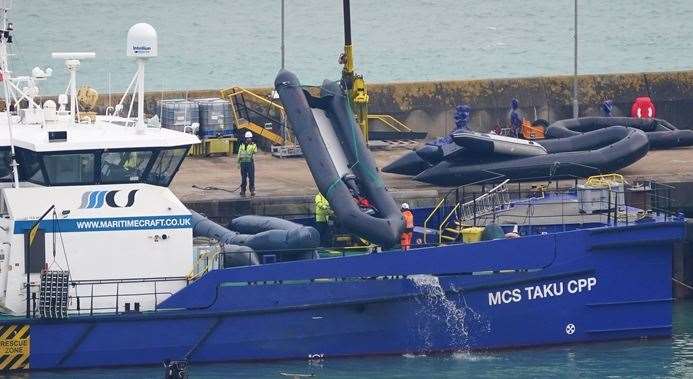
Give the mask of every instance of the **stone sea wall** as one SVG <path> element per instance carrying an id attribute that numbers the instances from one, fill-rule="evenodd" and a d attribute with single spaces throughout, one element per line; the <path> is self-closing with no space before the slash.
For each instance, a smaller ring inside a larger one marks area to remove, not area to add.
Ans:
<path id="1" fill-rule="evenodd" d="M 417 131 L 427 131 L 431 137 L 444 135 L 454 127 L 453 115 L 455 106 L 462 102 L 472 106 L 471 125 L 474 130 L 488 131 L 498 123 L 505 123 L 510 102 L 513 96 L 520 101 L 521 109 L 527 119 L 542 118 L 551 122 L 572 116 L 572 76 L 567 76 L 523 78 L 419 82 L 372 83 L 368 86 L 371 113 L 390 114 Z M 655 103 L 657 117 L 665 119 L 682 129 L 693 127 L 693 71 L 597 75 L 579 75 L 579 99 L 581 116 L 599 115 L 599 106 L 606 98 L 614 101 L 614 116 L 629 115 L 632 102 L 637 96 L 650 96 Z M 188 91 L 167 91 L 162 94 L 165 99 L 219 97 L 219 89 Z M 162 97 L 161 91 L 146 93 L 146 111 L 151 114 L 155 112 L 156 101 Z M 253 92 L 265 96 L 270 92 L 270 88 L 251 88 Z M 101 96 L 100 104 L 105 106 L 106 96 Z M 372 129 L 382 128 L 376 123 L 372 123 Z M 112 99 L 120 99 L 117 93 Z"/>

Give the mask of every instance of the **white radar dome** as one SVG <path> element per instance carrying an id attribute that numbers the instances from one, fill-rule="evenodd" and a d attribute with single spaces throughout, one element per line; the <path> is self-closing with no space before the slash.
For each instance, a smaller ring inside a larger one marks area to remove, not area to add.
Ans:
<path id="1" fill-rule="evenodd" d="M 127 57 L 144 58 L 156 57 L 158 54 L 158 40 L 156 31 L 150 24 L 144 23 L 139 23 L 132 26 L 129 30 L 127 36 Z"/>

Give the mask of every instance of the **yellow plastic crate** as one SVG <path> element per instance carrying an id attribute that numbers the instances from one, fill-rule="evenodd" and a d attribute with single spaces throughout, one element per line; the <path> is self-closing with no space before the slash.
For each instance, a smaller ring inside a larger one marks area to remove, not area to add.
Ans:
<path id="1" fill-rule="evenodd" d="M 465 228 L 461 230 L 462 237 L 464 243 L 468 243 L 479 242 L 481 239 L 484 228 L 482 227 L 468 227 L 470 228 Z"/>
<path id="2" fill-rule="evenodd" d="M 224 154 L 228 156 L 231 156 L 233 152 L 233 140 L 229 138 L 220 138 L 216 139 L 209 139 L 204 141 L 203 144 L 205 144 L 205 151 L 206 155 L 215 154 Z"/>
<path id="3" fill-rule="evenodd" d="M 237 138 L 216 138 L 214 139 L 207 139 L 198 144 L 194 145 L 190 151 L 190 156 L 206 156 L 214 154 L 223 154 L 229 156 L 233 154 L 233 145 Z"/>

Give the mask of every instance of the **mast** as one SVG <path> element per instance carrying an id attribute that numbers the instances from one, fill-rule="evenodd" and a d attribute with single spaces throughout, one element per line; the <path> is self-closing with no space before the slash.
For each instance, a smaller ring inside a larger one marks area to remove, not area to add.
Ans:
<path id="1" fill-rule="evenodd" d="M 12 42 L 12 37 L 11 33 L 13 29 L 12 24 L 7 22 L 7 15 L 11 2 L 4 0 L 0 0 L 0 73 L 3 84 L 5 103 L 5 114 L 7 118 L 7 124 L 10 142 L 11 164 L 13 175 L 13 184 L 15 188 L 19 188 L 18 167 L 16 159 L 13 135 L 12 118 L 10 112 L 10 105 L 11 101 L 9 84 L 8 83 L 11 78 L 8 61 L 7 45 Z"/>

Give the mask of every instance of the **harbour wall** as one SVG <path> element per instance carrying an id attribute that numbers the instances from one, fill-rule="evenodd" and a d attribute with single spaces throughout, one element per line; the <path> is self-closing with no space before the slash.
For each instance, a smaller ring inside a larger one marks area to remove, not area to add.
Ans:
<path id="1" fill-rule="evenodd" d="M 430 137 L 438 137 L 446 134 L 454 128 L 454 107 L 464 102 L 472 107 L 471 128 L 484 132 L 493 129 L 497 123 L 507 123 L 508 110 L 512 98 L 519 99 L 521 111 L 527 119 L 541 118 L 551 122 L 572 116 L 572 88 L 573 78 L 568 76 L 522 78 L 382 83 L 373 83 L 368 85 L 370 113 L 390 114 L 416 131 L 427 131 Z M 594 116 L 600 114 L 600 104 L 608 98 L 614 102 L 613 116 L 629 115 L 631 105 L 637 96 L 650 96 L 655 105 L 658 118 L 663 118 L 682 129 L 693 128 L 693 71 L 668 72 L 595 75 L 579 75 L 578 80 L 578 96 L 581 116 Z M 148 92 L 145 96 L 146 113 L 153 114 L 156 109 L 156 101 L 160 99 L 219 97 L 219 89 L 206 90 Z M 254 88 L 250 90 L 262 96 L 269 95 L 271 88 Z M 99 105 L 107 106 L 108 97 L 101 95 Z M 382 125 L 372 122 L 372 129 L 383 129 Z M 117 101 L 123 94 L 113 94 L 112 101 Z"/>

